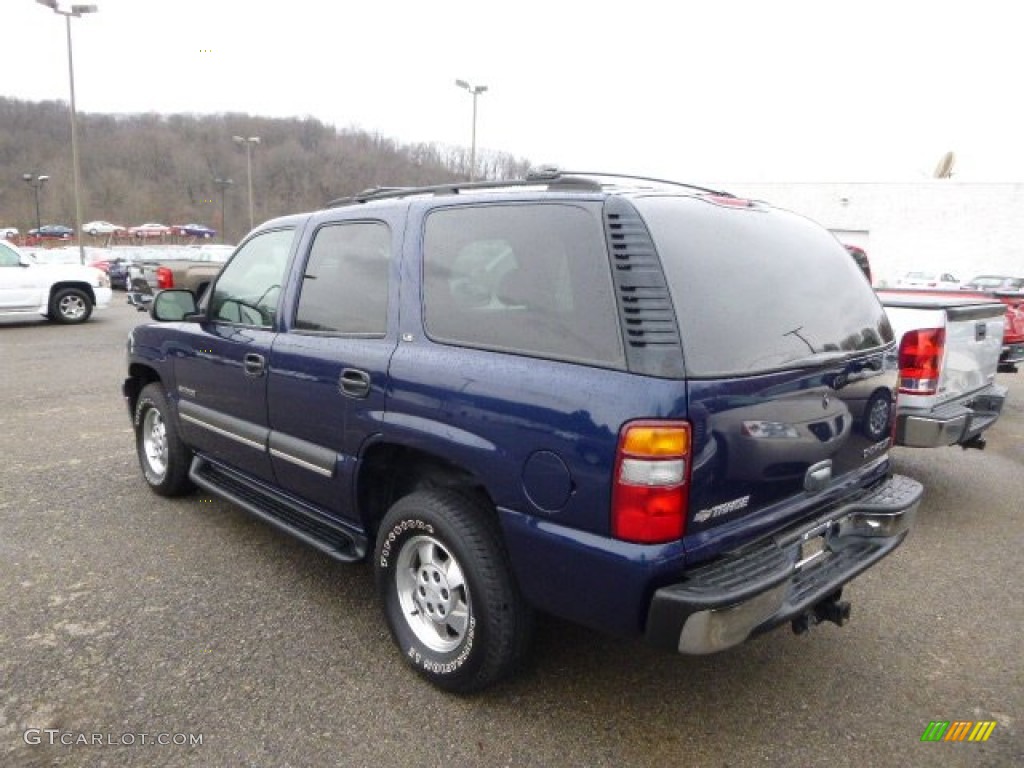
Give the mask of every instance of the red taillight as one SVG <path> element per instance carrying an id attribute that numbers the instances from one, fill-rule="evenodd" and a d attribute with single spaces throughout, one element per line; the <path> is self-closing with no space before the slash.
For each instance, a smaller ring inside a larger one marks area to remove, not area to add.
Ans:
<path id="1" fill-rule="evenodd" d="M 157 285 L 158 289 L 169 289 L 174 287 L 173 273 L 171 269 L 161 266 L 156 269 Z"/>
<path id="2" fill-rule="evenodd" d="M 616 538 L 639 543 L 659 543 L 681 538 L 684 533 L 687 514 L 691 448 L 691 430 L 688 422 L 672 421 L 637 421 L 626 425 L 621 431 L 616 457 L 612 499 L 612 533 Z"/>
<path id="3" fill-rule="evenodd" d="M 945 328 L 921 329 L 906 332 L 901 341 L 899 351 L 900 383 L 899 391 L 906 394 L 923 395 L 931 395 L 935 393 L 938 385 L 942 357 L 944 349 Z"/>

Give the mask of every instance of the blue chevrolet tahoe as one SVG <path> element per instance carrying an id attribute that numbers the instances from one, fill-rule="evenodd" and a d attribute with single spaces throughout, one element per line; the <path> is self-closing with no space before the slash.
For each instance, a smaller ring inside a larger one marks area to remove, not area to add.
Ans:
<path id="1" fill-rule="evenodd" d="M 371 563 L 389 632 L 407 663 L 445 691 L 474 692 L 513 672 L 527 653 L 534 612 L 543 611 L 616 635 L 633 636 L 686 655 L 720 651 L 786 622 L 799 632 L 823 620 L 841 624 L 850 616 L 843 586 L 898 547 L 907 534 L 923 490 L 916 481 L 892 473 L 890 454 L 897 372 L 893 336 L 883 309 L 843 247 L 826 230 L 801 216 L 715 190 L 630 177 L 545 171 L 521 180 L 372 190 L 315 212 L 269 220 L 247 236 L 201 301 L 183 289 L 158 293 L 150 322 L 131 331 L 124 389 L 143 475 L 154 493 L 175 497 L 198 487 L 229 500 L 341 561 Z"/>

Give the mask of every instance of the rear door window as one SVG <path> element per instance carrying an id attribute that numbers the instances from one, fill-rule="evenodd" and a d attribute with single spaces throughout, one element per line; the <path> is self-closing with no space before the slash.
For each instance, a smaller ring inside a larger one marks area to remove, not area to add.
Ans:
<path id="1" fill-rule="evenodd" d="M 606 246 L 599 214 L 580 206 L 547 203 L 476 206 L 437 210 L 427 217 L 424 250 L 424 309 L 427 334 L 436 341 L 540 357 L 622 368 L 624 356 Z"/>
<path id="2" fill-rule="evenodd" d="M 388 274 L 391 240 L 389 228 L 381 222 L 354 222 L 324 226 L 316 234 L 303 277 L 294 327 L 298 331 L 353 335 L 384 336 L 387 324 Z"/>

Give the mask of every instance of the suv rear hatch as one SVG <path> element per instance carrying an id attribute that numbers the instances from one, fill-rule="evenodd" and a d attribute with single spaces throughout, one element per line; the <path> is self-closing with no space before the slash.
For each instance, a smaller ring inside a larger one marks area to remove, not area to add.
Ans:
<path id="1" fill-rule="evenodd" d="M 693 462 L 685 540 L 690 562 L 709 558 L 805 517 L 820 514 L 826 506 L 887 475 L 897 370 L 893 334 L 883 308 L 846 250 L 824 229 L 806 218 L 759 203 L 721 196 L 651 195 L 632 200 L 651 237 L 665 274 L 679 326 L 687 385 L 687 412 L 694 431 Z"/>

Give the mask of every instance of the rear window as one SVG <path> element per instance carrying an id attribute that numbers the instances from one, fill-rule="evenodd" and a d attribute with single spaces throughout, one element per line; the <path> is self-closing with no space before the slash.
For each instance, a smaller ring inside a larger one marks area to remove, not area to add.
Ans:
<path id="1" fill-rule="evenodd" d="M 871 350 L 892 342 L 893 334 L 884 310 L 847 252 L 827 230 L 798 215 L 758 205 L 751 208 L 726 207 L 696 198 L 672 197 L 637 198 L 635 205 L 648 226 L 662 262 L 680 325 L 688 375 L 708 377 L 749 374 L 790 367 L 821 353 Z"/>

